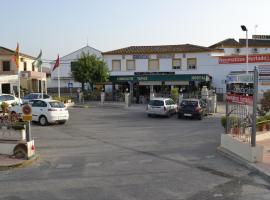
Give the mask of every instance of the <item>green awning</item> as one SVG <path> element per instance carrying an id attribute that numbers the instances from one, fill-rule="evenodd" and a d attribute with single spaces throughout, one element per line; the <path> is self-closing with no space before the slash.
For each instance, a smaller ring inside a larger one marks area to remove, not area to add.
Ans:
<path id="1" fill-rule="evenodd" d="M 137 75 L 131 76 L 110 76 L 110 81 L 114 83 L 127 82 L 132 82 L 151 81 L 198 81 L 202 82 L 211 80 L 210 79 L 210 76 L 207 74 L 177 74 L 175 75 L 147 75 L 135 76 Z"/>

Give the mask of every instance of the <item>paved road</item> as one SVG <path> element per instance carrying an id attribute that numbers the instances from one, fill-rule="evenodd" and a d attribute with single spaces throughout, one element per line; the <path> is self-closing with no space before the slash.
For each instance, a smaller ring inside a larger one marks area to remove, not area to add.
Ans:
<path id="1" fill-rule="evenodd" d="M 222 129 L 217 116 L 211 116 L 202 121 L 190 120 L 179 120 L 174 117 L 170 118 L 148 118 L 138 109 L 127 110 L 119 108 L 70 108 L 71 120 L 65 125 L 57 125 L 45 127 L 33 126 L 33 133 L 41 159 L 37 164 L 25 169 L 19 169 L 8 172 L 0 172 L 0 199 L 8 200 L 44 199 L 48 200 L 59 199 L 128 200 L 204 200 L 208 199 L 253 200 L 270 199 L 270 184 L 254 173 L 220 155 L 216 151 Z"/>

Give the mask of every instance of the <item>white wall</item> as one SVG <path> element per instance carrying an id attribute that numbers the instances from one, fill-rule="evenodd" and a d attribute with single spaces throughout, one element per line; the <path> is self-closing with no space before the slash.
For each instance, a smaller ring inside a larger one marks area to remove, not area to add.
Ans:
<path id="1" fill-rule="evenodd" d="M 232 71 L 246 71 L 246 63 L 240 64 L 219 64 L 219 57 L 213 56 L 211 52 L 204 52 L 200 53 L 186 53 L 185 56 L 182 54 L 176 54 L 175 58 L 182 58 L 182 70 L 172 70 L 172 59 L 160 59 L 160 72 L 174 72 L 177 74 L 209 74 L 212 78 L 212 85 L 217 88 L 222 88 L 224 93 L 226 88 L 225 83 L 226 76 Z M 107 63 L 110 71 L 110 75 L 115 76 L 134 75 L 134 72 L 148 72 L 148 59 L 136 59 L 136 71 L 126 71 L 126 59 L 132 59 L 132 55 L 127 55 L 123 60 L 121 55 L 104 55 L 104 59 Z M 197 70 L 187 70 L 187 58 L 197 58 Z M 121 71 L 111 71 L 112 67 L 112 60 L 121 60 Z M 270 65 L 270 62 L 266 63 L 249 63 L 249 70 L 253 70 L 255 66 L 261 65 L 263 64 Z M 234 54 L 235 50 L 234 48 L 227 48 L 225 52 L 226 52 L 230 55 Z M 245 49 L 241 50 L 245 56 Z M 270 53 L 270 47 L 269 50 L 267 53 Z M 154 57 L 152 54 L 150 58 Z M 261 49 L 258 48 L 260 53 Z"/>
<path id="2" fill-rule="evenodd" d="M 95 49 L 88 46 L 85 47 L 80 49 L 67 55 L 60 58 L 60 63 L 62 63 L 64 64 L 60 64 L 59 68 L 60 72 L 60 86 L 63 87 L 68 87 L 68 82 L 69 82 L 73 83 L 73 87 L 81 87 L 81 84 L 77 82 L 75 82 L 71 76 L 71 62 L 76 60 L 80 57 L 83 52 L 93 54 L 99 57 L 101 57 L 101 53 L 100 51 Z M 51 73 L 51 79 L 48 83 L 48 88 L 57 88 L 58 86 L 58 79 L 57 81 L 58 73 L 58 68 Z M 52 69 L 54 64 L 55 63 L 52 63 Z"/>

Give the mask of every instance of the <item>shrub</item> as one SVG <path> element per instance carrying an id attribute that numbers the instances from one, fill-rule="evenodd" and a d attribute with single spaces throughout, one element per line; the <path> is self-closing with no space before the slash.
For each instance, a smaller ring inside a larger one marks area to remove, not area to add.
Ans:
<path id="1" fill-rule="evenodd" d="M 60 98 L 57 96 L 53 96 L 53 100 L 55 100 L 60 101 L 64 103 L 68 103 L 68 100 L 71 100 L 71 97 L 67 96 L 60 96 Z"/>
<path id="2" fill-rule="evenodd" d="M 266 90 L 268 91 L 264 92 L 263 97 L 261 100 L 261 110 L 265 113 L 266 113 L 270 111 L 270 90 Z"/>
<path id="3" fill-rule="evenodd" d="M 178 89 L 179 88 L 172 88 L 171 91 L 171 98 L 176 102 L 177 102 L 179 94 Z"/>

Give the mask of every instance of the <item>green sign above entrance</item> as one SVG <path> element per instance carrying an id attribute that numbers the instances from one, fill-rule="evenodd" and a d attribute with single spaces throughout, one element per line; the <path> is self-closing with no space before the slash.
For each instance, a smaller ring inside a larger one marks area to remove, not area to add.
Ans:
<path id="1" fill-rule="evenodd" d="M 175 75 L 155 75 L 133 76 L 110 76 L 110 81 L 115 83 L 120 82 L 130 82 L 149 81 L 208 81 L 210 80 L 210 76 L 206 74 L 177 74 Z"/>

